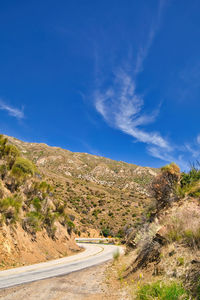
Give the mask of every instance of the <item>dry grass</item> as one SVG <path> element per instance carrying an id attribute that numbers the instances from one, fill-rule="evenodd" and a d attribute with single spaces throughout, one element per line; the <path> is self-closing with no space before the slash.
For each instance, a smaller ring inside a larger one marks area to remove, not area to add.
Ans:
<path id="1" fill-rule="evenodd" d="M 147 208 L 150 204 L 152 200 L 148 195 L 148 189 L 151 182 L 158 170 L 157 169 L 145 168 L 130 164 L 88 154 L 82 153 L 75 153 L 62 149 L 48 146 L 44 144 L 25 143 L 9 137 L 9 141 L 18 147 L 22 152 L 25 157 L 35 162 L 38 168 L 55 188 L 55 196 L 65 208 L 67 213 L 75 216 L 75 224 L 78 232 L 80 232 L 86 237 L 91 230 L 95 229 L 98 235 L 104 228 L 109 229 L 109 235 L 122 236 L 124 227 L 137 227 L 140 222 L 141 215 Z"/>
<path id="2" fill-rule="evenodd" d="M 168 241 L 174 242 L 174 241 L 182 243 L 186 246 L 188 246 L 194 249 L 199 249 L 200 247 L 200 207 L 196 205 L 194 206 L 192 205 L 190 206 L 186 205 L 188 206 L 184 206 L 178 210 L 173 212 L 168 219 L 164 221 L 167 225 L 167 232 L 166 237 L 170 240 Z"/>

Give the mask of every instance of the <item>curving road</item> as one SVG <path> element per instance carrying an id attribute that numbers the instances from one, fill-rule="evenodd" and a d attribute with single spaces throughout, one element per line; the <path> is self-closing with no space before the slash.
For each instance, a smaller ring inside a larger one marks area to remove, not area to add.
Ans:
<path id="1" fill-rule="evenodd" d="M 122 247 L 112 245 L 94 244 L 82 243 L 78 243 L 79 246 L 85 248 L 85 251 L 72 256 L 67 257 L 55 260 L 37 264 L 7 270 L 3 271 L 0 271 L 0 289 L 6 288 L 22 284 L 40 280 L 48 278 L 53 277 L 64 275 L 87 268 L 93 266 L 97 265 L 110 260 L 113 258 L 113 254 L 119 251 L 120 255 L 121 254 L 125 253 Z"/>

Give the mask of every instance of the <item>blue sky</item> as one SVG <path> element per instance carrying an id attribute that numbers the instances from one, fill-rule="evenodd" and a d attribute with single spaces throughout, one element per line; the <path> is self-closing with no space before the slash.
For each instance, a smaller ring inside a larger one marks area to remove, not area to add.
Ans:
<path id="1" fill-rule="evenodd" d="M 73 151 L 90 153 L 145 166 L 159 167 L 171 161 L 178 163 L 184 171 L 190 162 L 200 159 L 200 124 L 199 120 L 200 106 L 200 1 L 146 0 L 137 1 L 127 0 L 79 0 L 9 1 L 2 0 L 0 4 L 0 122 L 1 132 L 29 142 L 43 142 L 53 146 L 59 146 Z"/>

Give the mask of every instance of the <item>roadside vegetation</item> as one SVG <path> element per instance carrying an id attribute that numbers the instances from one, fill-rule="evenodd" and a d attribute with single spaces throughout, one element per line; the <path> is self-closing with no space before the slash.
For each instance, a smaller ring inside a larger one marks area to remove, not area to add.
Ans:
<path id="1" fill-rule="evenodd" d="M 12 145 L 16 145 L 23 155 L 23 157 L 28 159 L 36 164 L 41 173 L 46 179 L 50 185 L 54 187 L 54 197 L 65 206 L 65 213 L 76 216 L 75 222 L 71 220 L 76 226 L 75 231 L 79 234 L 90 237 L 99 234 L 106 236 L 124 238 L 128 229 L 132 227 L 138 228 L 141 223 L 141 216 L 152 200 L 149 192 L 149 188 L 155 175 L 160 171 L 158 169 L 142 167 L 126 163 L 84 153 L 74 153 L 60 148 L 50 147 L 44 144 L 29 143 L 25 143 L 9 136 L 8 140 Z M 34 176 L 38 176 L 36 171 Z"/>
<path id="2" fill-rule="evenodd" d="M 56 230 L 56 221 L 65 226 L 70 235 L 75 228 L 74 224 L 65 210 L 66 206 L 64 202 L 57 200 L 54 195 L 54 188 L 42 178 L 35 164 L 28 159 L 23 157 L 17 147 L 8 143 L 8 139 L 1 135 L 0 136 L 0 224 L 12 225 L 17 222 L 20 223 L 24 230 L 31 234 L 35 234 L 39 231 L 45 229 L 51 238 L 54 238 Z"/>
<path id="3" fill-rule="evenodd" d="M 137 292 L 137 300 L 147 300 L 151 299 L 168 300 L 177 300 L 181 299 L 184 300 L 189 300 L 190 298 L 186 290 L 179 284 L 175 282 L 166 284 L 159 281 L 156 282 L 151 284 L 144 284 L 141 288 L 140 286 Z"/>
<path id="4" fill-rule="evenodd" d="M 156 176 L 152 183 L 151 190 L 154 201 L 145 213 L 143 220 L 138 228 L 133 228 L 128 231 L 125 238 L 127 249 L 127 255 L 115 261 L 115 273 L 122 287 L 129 290 L 134 299 L 140 300 L 157 299 L 161 300 L 200 299 L 200 201 L 200 167 L 199 163 L 193 164 L 188 172 L 181 173 L 180 168 L 174 163 L 161 168 L 161 172 Z"/>
<path id="5" fill-rule="evenodd" d="M 181 174 L 180 189 L 179 187 L 180 194 L 181 196 L 185 196 L 188 195 L 194 197 L 200 197 L 200 164 L 198 160 L 196 163 L 191 164 L 190 171 L 187 173 L 185 173 L 185 172 Z"/>
<path id="6" fill-rule="evenodd" d="M 7 225 L 14 229 L 16 224 L 20 224 L 26 232 L 32 236 L 33 242 L 39 232 L 45 231 L 51 239 L 56 239 L 57 228 L 63 226 L 70 236 L 73 232 L 79 235 L 90 236 L 90 229 L 106 237 L 111 236 L 116 237 L 127 246 L 127 256 L 121 257 L 115 252 L 114 259 L 114 265 L 117 269 L 116 273 L 120 284 L 130 287 L 134 292 L 134 299 L 200 299 L 200 166 L 198 162 L 192 165 L 190 171 L 182 173 L 176 164 L 172 163 L 156 171 L 133 166 L 120 162 L 115 162 L 104 158 L 92 157 L 86 154 L 76 154 L 60 149 L 53 149 L 45 145 L 18 143 L 19 147 L 12 144 L 4 137 L 0 135 L 0 218 L 1 226 Z"/>

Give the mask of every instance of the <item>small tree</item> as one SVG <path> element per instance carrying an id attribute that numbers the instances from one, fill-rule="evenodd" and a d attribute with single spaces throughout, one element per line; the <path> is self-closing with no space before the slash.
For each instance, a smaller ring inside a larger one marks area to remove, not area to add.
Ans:
<path id="1" fill-rule="evenodd" d="M 32 162 L 27 159 L 21 157 L 17 157 L 17 158 L 13 166 L 11 171 L 12 175 L 13 175 L 18 178 L 25 177 L 29 175 L 34 175 L 36 168 Z"/>
<path id="2" fill-rule="evenodd" d="M 165 167 L 161 168 L 161 174 L 158 175 L 154 180 L 152 184 L 153 197 L 154 196 L 156 200 L 157 211 L 163 208 L 171 202 L 177 198 L 176 193 L 177 187 L 179 183 L 181 174 L 180 169 L 175 163 L 171 163 L 171 164 L 165 166 Z"/>

